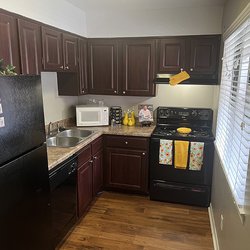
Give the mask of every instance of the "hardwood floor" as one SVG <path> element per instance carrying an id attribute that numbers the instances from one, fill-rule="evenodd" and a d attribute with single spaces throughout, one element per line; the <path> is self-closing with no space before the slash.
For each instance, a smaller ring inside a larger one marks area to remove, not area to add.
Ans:
<path id="1" fill-rule="evenodd" d="M 175 204 L 150 201 L 148 197 L 115 193 L 105 192 L 95 201 L 90 210 L 74 229 L 59 250 L 105 249 L 124 250 L 132 249 L 145 250 L 212 250 L 213 246 L 208 214 L 207 209 L 203 208 Z"/>

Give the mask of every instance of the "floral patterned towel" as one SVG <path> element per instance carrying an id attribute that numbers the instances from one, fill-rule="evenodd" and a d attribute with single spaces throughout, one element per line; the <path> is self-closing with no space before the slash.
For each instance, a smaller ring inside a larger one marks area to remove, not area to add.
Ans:
<path id="1" fill-rule="evenodd" d="M 172 140 L 168 140 L 160 139 L 160 143 L 159 156 L 159 163 L 161 164 L 168 165 L 172 165 L 172 159 L 173 155 L 172 154 L 173 142 Z"/>
<path id="2" fill-rule="evenodd" d="M 191 142 L 190 151 L 189 168 L 191 170 L 193 170 L 200 171 L 202 167 L 203 163 L 203 159 L 204 143 L 202 142 Z"/>

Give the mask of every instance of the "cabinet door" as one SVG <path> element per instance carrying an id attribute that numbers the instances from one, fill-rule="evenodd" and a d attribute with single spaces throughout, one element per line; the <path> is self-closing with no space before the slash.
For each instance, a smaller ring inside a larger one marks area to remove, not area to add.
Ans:
<path id="1" fill-rule="evenodd" d="M 103 151 L 101 150 L 93 156 L 93 195 L 95 196 L 98 192 L 102 190 L 103 184 Z"/>
<path id="2" fill-rule="evenodd" d="M 218 68 L 218 60 L 219 46 L 220 36 L 205 37 L 201 36 L 202 37 L 195 37 L 190 39 L 190 66 L 188 70 L 189 71 L 191 75 L 195 76 L 196 74 L 201 75 L 207 74 L 208 75 L 217 74 Z"/>
<path id="3" fill-rule="evenodd" d="M 89 93 L 94 94 L 101 94 L 114 95 L 118 94 L 118 41 L 114 39 L 91 39 L 88 43 L 88 54 L 89 76 Z"/>
<path id="4" fill-rule="evenodd" d="M 106 174 L 105 172 L 106 179 L 106 187 L 110 188 L 114 188 L 121 189 L 129 191 L 135 191 L 145 193 L 147 192 L 147 168 L 148 162 L 147 155 L 145 151 L 114 148 L 106 148 Z"/>
<path id="5" fill-rule="evenodd" d="M 92 163 L 89 161 L 88 161 L 82 165 L 78 168 L 78 216 L 80 217 L 85 211 L 88 206 L 92 200 Z"/>
<path id="6" fill-rule="evenodd" d="M 27 75 L 40 75 L 42 67 L 42 56 L 41 35 L 41 28 L 38 24 L 23 20 L 19 19 L 18 20 L 19 40 L 20 46 L 21 66 L 21 70 L 22 74 Z"/>
<path id="7" fill-rule="evenodd" d="M 155 85 L 153 82 L 155 75 L 155 63 L 156 43 L 156 39 L 130 39 L 123 41 L 123 54 L 122 52 L 123 60 L 123 76 L 122 93 L 123 95 L 138 96 L 155 96 Z"/>
<path id="8" fill-rule="evenodd" d="M 80 83 L 79 88 L 80 86 L 79 93 L 83 95 L 88 93 L 87 80 L 87 40 L 85 39 L 79 39 L 79 79 Z"/>
<path id="9" fill-rule="evenodd" d="M 10 64 L 16 67 L 15 72 L 19 74 L 20 72 L 19 57 L 18 42 L 17 35 L 18 37 L 17 29 L 16 20 L 14 17 L 4 14 L 0 13 L 0 59 L 4 59 L 4 67 Z"/>
<path id="10" fill-rule="evenodd" d="M 179 73 L 185 66 L 185 39 L 181 38 L 167 38 L 165 39 L 160 39 L 159 42 L 158 66 L 158 73 L 171 73 L 169 74 Z"/>
<path id="11" fill-rule="evenodd" d="M 63 34 L 63 47 L 64 65 L 64 70 L 74 72 L 78 71 L 78 41 L 77 37 L 67 34 Z"/>
<path id="12" fill-rule="evenodd" d="M 61 32 L 57 31 L 53 29 L 42 27 L 42 36 L 43 50 L 44 70 L 51 71 L 61 71 L 64 69 L 63 62 L 62 43 Z"/>

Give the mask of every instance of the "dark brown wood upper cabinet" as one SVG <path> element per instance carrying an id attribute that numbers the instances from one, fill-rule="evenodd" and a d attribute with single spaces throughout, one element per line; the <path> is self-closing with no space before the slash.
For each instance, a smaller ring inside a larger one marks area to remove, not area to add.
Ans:
<path id="1" fill-rule="evenodd" d="M 55 29 L 51 29 L 46 27 L 42 27 L 43 52 L 44 68 L 45 71 L 68 72 L 78 72 L 78 40 L 77 36 L 75 36 L 65 33 L 63 33 Z"/>
<path id="2" fill-rule="evenodd" d="M 42 27 L 42 33 L 43 53 L 43 58 L 44 62 L 43 64 L 44 70 L 49 71 L 61 71 L 64 69 L 63 56 L 62 47 L 62 43 L 61 32 L 54 30 L 56 29 L 51 29 L 46 27 Z"/>
<path id="3" fill-rule="evenodd" d="M 42 53 L 41 32 L 41 26 L 35 23 L 34 23 L 20 19 L 18 19 L 19 42 L 20 46 L 21 68 L 21 70 L 22 74 L 27 75 L 39 75 L 42 69 Z"/>
<path id="4" fill-rule="evenodd" d="M 181 38 L 167 38 L 165 39 L 160 39 L 159 42 L 159 62 L 158 60 L 159 65 L 158 70 L 159 68 L 158 73 L 177 73 L 184 69 L 185 65 L 185 39 Z"/>
<path id="5" fill-rule="evenodd" d="M 157 73 L 175 74 L 180 72 L 181 70 L 185 70 L 190 74 L 191 78 L 184 82 L 185 83 L 193 84 L 197 83 L 210 84 L 217 84 L 218 79 L 219 57 L 220 39 L 220 35 L 203 35 L 199 36 L 173 37 L 158 39 L 158 66 Z"/>
<path id="6" fill-rule="evenodd" d="M 153 82 L 155 75 L 155 65 L 156 43 L 156 39 L 148 39 L 142 38 L 140 39 L 129 39 L 123 40 L 123 45 L 122 47 L 123 51 L 122 55 L 123 59 L 123 63 L 122 67 L 123 71 L 122 78 L 123 76 L 122 89 L 122 94 L 132 96 L 154 96 L 155 92 L 155 86 Z"/>
<path id="7" fill-rule="evenodd" d="M 79 88 L 79 94 L 86 94 L 88 93 L 88 89 L 87 82 L 88 81 L 87 74 L 87 39 L 80 39 L 78 40 L 79 48 L 79 83 L 80 81 Z"/>
<path id="8" fill-rule="evenodd" d="M 20 72 L 20 63 L 18 41 L 17 36 L 18 38 L 16 19 L 15 17 L 1 13 L 0 14 L 0 59 L 4 59 L 4 66 L 8 65 L 10 64 L 15 66 L 15 72 L 19 74 Z"/>
<path id="9" fill-rule="evenodd" d="M 118 39 L 90 39 L 88 42 L 88 61 L 89 71 L 88 69 L 89 77 L 89 85 L 88 89 L 90 94 L 97 94 L 118 95 Z"/>
<path id="10" fill-rule="evenodd" d="M 76 36 L 74 36 L 67 34 L 63 34 L 63 48 L 64 66 L 64 70 L 71 71 L 71 72 L 76 71 L 78 71 L 78 40 Z"/>
<path id="11" fill-rule="evenodd" d="M 193 75 L 196 74 L 208 74 L 212 75 L 216 73 L 218 69 L 218 60 L 219 46 L 219 42 L 220 40 L 218 36 L 213 36 L 211 37 L 195 37 L 190 39 L 190 61 L 189 63 L 190 67 L 186 69 Z"/>

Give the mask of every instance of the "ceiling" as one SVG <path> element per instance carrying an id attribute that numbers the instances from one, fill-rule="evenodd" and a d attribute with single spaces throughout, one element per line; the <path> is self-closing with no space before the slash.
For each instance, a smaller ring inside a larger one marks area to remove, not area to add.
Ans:
<path id="1" fill-rule="evenodd" d="M 84 11 L 105 11 L 109 10 L 109 11 L 132 10 L 146 10 L 174 8 L 187 7 L 211 6 L 225 5 L 226 0 L 65 0 Z"/>

